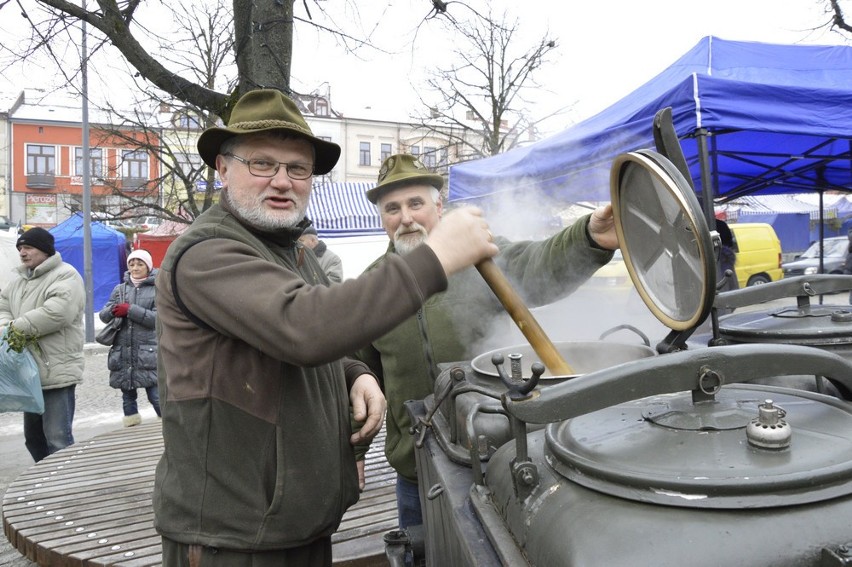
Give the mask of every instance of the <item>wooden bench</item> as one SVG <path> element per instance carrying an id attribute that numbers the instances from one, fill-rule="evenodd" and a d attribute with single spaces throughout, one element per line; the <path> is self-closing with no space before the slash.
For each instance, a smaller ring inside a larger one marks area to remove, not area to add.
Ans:
<path id="1" fill-rule="evenodd" d="M 106 433 L 64 449 L 34 465 L 10 484 L 3 498 L 3 525 L 6 536 L 15 548 L 32 561 L 43 567 L 62 566 L 91 567 L 102 566 L 140 567 L 161 565 L 161 542 L 152 525 L 153 517 L 151 502 L 155 469 L 163 449 L 160 421 Z M 367 458 L 367 486 L 359 502 L 346 513 L 338 532 L 333 535 L 334 565 L 353 567 L 386 566 L 383 535 L 397 526 L 395 491 L 395 474 L 384 458 L 384 429 L 373 444 Z"/>

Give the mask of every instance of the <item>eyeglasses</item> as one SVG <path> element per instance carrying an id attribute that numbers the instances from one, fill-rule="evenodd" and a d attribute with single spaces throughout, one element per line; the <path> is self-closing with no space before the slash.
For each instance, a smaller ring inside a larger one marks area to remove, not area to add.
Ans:
<path id="1" fill-rule="evenodd" d="M 294 180 L 301 180 L 308 179 L 313 173 L 313 165 L 308 163 L 292 162 L 294 163 L 281 162 L 265 159 L 253 159 L 247 160 L 233 154 L 225 154 L 226 156 L 231 157 L 247 165 L 250 173 L 256 177 L 270 178 L 274 177 L 279 171 L 281 166 L 284 166 L 288 177 Z"/>

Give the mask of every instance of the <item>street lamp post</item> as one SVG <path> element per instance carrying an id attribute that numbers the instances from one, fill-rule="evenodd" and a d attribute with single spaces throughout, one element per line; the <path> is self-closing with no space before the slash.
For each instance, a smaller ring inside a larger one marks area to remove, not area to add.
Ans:
<path id="1" fill-rule="evenodd" d="M 81 73 L 82 83 L 82 122 L 83 184 L 82 188 L 83 208 L 84 279 L 86 292 L 85 325 L 85 342 L 94 342 L 94 296 L 92 270 L 91 204 L 90 142 L 88 114 L 88 92 L 87 69 L 88 60 L 87 45 L 87 28 L 85 20 L 81 20 L 82 24 L 82 41 L 81 45 L 82 59 Z M 82 0 L 82 10 L 86 11 L 86 0 Z"/>

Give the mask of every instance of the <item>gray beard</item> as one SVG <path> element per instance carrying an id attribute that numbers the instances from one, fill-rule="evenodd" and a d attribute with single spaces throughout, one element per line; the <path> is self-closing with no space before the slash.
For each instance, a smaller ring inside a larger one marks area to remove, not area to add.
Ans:
<path id="1" fill-rule="evenodd" d="M 419 239 L 412 236 L 409 236 L 395 240 L 394 245 L 396 251 L 401 255 L 406 255 L 424 243 L 426 239 L 425 235 L 420 235 Z"/>
<path id="2" fill-rule="evenodd" d="M 294 227 L 298 224 L 305 215 L 303 211 L 290 218 L 282 218 L 263 210 L 260 206 L 251 208 L 246 207 L 232 198 L 228 191 L 222 191 L 220 197 L 225 200 L 230 211 L 242 221 L 252 227 L 258 229 L 271 232 Z"/>

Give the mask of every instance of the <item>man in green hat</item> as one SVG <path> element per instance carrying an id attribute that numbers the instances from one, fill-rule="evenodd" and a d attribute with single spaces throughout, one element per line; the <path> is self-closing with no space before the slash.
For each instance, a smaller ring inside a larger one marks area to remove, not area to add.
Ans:
<path id="1" fill-rule="evenodd" d="M 311 191 L 311 175 L 329 173 L 340 155 L 339 146 L 315 137 L 292 101 L 277 90 L 251 90 L 237 101 L 227 126 L 207 129 L 199 138 L 198 149 L 203 161 L 217 170 L 223 185 L 220 202 L 201 215 L 169 248 L 156 281 L 158 315 L 159 371 L 164 452 L 156 472 L 153 500 L 156 527 L 163 540 L 163 566 L 241 567 L 270 565 L 327 566 L 332 564 L 331 538 L 345 510 L 359 499 L 359 482 L 352 445 L 371 438 L 381 428 L 386 404 L 375 377 L 364 364 L 344 356 L 380 337 L 416 313 L 425 299 L 445 289 L 448 276 L 497 253 L 486 223 L 477 209 L 450 214 L 419 250 L 390 260 L 370 274 L 329 288 L 316 257 L 297 240 L 309 222 L 305 217 Z M 350 411 L 363 426 L 355 434 L 350 425 Z"/>
<path id="2" fill-rule="evenodd" d="M 388 461 L 397 472 L 397 499 L 400 528 L 422 524 L 415 463 L 414 440 L 409 432 L 411 421 L 403 405 L 405 401 L 422 399 L 431 394 L 440 363 L 468 360 L 479 354 L 468 350 L 490 334 L 494 317 L 505 311 L 476 269 L 468 269 L 452 275 L 446 291 L 429 297 L 418 313 L 355 355 L 382 378 L 388 404 L 385 450 Z M 531 305 L 543 305 L 568 295 L 611 259 L 618 245 L 611 205 L 596 210 L 550 238 L 540 242 L 510 242 L 504 239 L 496 240 L 501 252 L 494 260 Z M 415 254 L 447 220 L 441 199 L 442 177 L 431 173 L 413 155 L 399 154 L 387 157 L 380 170 L 377 186 L 367 192 L 368 199 L 377 206 L 390 241 L 387 252 L 367 268 L 367 273 L 380 269 L 387 263 Z"/>

